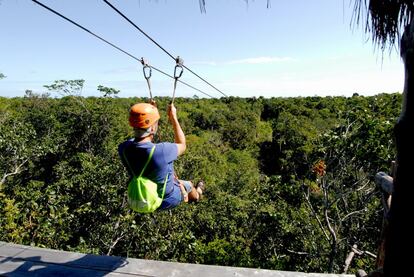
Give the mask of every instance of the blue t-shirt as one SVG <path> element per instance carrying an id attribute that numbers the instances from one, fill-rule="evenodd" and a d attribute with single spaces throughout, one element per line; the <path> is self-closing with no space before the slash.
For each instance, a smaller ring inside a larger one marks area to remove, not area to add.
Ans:
<path id="1" fill-rule="evenodd" d="M 143 176 L 157 183 L 159 188 L 163 187 L 165 179 L 168 173 L 165 193 L 163 202 L 160 208 L 163 209 L 170 208 L 179 204 L 180 203 L 171 203 L 167 200 L 174 194 L 177 194 L 177 190 L 181 195 L 178 182 L 175 177 L 173 162 L 178 158 L 178 149 L 175 143 L 164 142 L 156 144 L 156 147 L 151 160 L 142 175 Z M 127 169 L 131 177 L 134 175 L 138 176 L 141 172 L 148 159 L 150 152 L 154 145 L 154 143 L 150 142 L 138 143 L 133 138 L 120 144 L 118 148 L 118 152 L 122 162 Z M 126 163 L 124 155 L 125 155 L 129 163 Z M 131 172 L 131 165 L 133 172 Z"/>

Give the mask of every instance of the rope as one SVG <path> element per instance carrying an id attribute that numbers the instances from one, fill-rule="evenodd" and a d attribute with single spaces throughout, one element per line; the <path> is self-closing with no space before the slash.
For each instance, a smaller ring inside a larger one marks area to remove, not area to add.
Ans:
<path id="1" fill-rule="evenodd" d="M 83 30 L 116 49 L 132 58 L 137 61 L 141 62 L 141 59 L 138 58 L 105 39 L 89 30 L 81 25 L 77 23 L 63 15 L 49 7 L 36 0 L 31 0 L 34 2 L 49 11 L 55 14 Z M 214 98 L 214 97 L 193 86 L 188 84 L 188 83 L 178 80 L 181 83 L 205 95 L 209 97 Z M 174 79 L 174 77 L 157 68 L 153 66 L 149 66 L 150 68 L 155 70 L 160 73 L 172 79 Z"/>
<path id="2" fill-rule="evenodd" d="M 126 16 L 108 1 L 106 0 L 102 0 L 132 25 L 158 47 L 174 60 L 176 60 L 177 59 L 164 48 L 151 37 L 133 22 Z M 193 71 L 189 68 L 184 65 L 182 65 L 182 66 L 197 77 L 223 95 L 223 96 L 228 97 L 227 95 L 200 76 Z"/>

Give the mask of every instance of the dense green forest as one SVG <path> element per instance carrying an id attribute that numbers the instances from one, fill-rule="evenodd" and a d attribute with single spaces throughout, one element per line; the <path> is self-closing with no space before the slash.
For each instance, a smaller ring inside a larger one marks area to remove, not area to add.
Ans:
<path id="1" fill-rule="evenodd" d="M 377 171 L 387 171 L 395 155 L 393 127 L 399 114 L 402 98 L 400 93 L 363 97 L 356 94 L 352 97 L 246 98 L 197 99 L 179 98 L 175 100 L 179 118 L 187 139 L 188 150 L 175 164 L 179 178 L 196 181 L 202 178 L 207 184 L 205 196 L 199 204 L 184 204 L 173 210 L 141 215 L 131 211 L 126 202 L 127 173 L 118 158 L 117 145 L 133 135 L 128 123 L 128 109 L 132 104 L 149 99 L 115 97 L 118 90 L 99 86 L 102 97 L 80 97 L 83 81 L 56 82 L 46 88 L 67 95 L 59 98 L 27 91 L 25 97 L 0 99 L 0 241 L 89 253 L 171 261 L 311 272 L 341 272 L 346 257 L 354 243 L 360 250 L 376 253 L 383 215 L 379 192 L 372 179 Z M 173 133 L 166 116 L 167 98 L 156 98 L 161 115 L 158 141 L 173 141 Z M 374 257 L 362 254 L 354 257 L 350 272 L 359 268 L 374 269 Z"/>

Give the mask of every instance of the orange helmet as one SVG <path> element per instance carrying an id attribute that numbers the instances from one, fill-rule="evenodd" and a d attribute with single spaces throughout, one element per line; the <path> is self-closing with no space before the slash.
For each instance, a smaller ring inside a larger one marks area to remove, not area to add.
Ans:
<path id="1" fill-rule="evenodd" d="M 160 119 L 160 116 L 157 108 L 154 106 L 150 104 L 146 103 L 140 103 L 133 105 L 130 110 L 129 121 L 130 126 L 134 127 L 135 128 L 146 129 L 153 125 L 155 123 Z"/>

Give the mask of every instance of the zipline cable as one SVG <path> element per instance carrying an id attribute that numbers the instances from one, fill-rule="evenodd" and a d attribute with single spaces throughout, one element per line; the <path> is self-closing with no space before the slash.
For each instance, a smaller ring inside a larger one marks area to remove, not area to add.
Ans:
<path id="1" fill-rule="evenodd" d="M 56 11 L 40 2 L 36 0 L 31 0 L 34 2 L 44 8 L 64 19 L 97 38 L 132 58 L 141 63 L 141 59 L 140 59 L 136 57 L 124 50 L 112 43 L 97 35 L 91 31 L 79 24 L 70 19 Z M 187 83 L 183 81 L 179 80 L 177 81 L 211 98 L 216 98 Z M 167 73 L 153 66 L 148 65 L 150 66 L 149 67 L 168 77 L 172 79 L 176 79 L 174 77 Z"/>
<path id="2" fill-rule="evenodd" d="M 156 45 L 169 56 L 174 60 L 176 60 L 177 59 L 152 38 L 133 22 L 126 16 L 108 1 L 106 0 L 102 0 L 132 25 L 145 36 L 152 42 Z M 186 66 L 182 65 L 183 67 L 193 74 L 206 83 L 217 91 L 221 93 L 223 96 L 228 97 L 228 96 L 209 82 L 203 78 Z"/>

